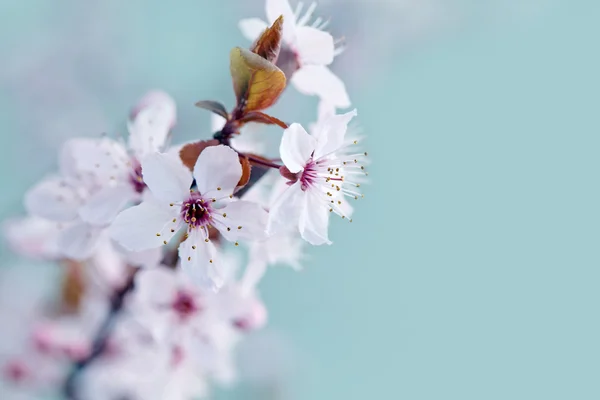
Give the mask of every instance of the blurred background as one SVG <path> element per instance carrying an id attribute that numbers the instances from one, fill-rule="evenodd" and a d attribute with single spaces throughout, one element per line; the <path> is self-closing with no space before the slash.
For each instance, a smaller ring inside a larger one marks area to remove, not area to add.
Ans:
<path id="1" fill-rule="evenodd" d="M 599 70 L 600 2 L 578 0 L 322 0 L 316 14 L 331 19 L 330 32 L 344 38 L 348 48 L 331 67 L 346 82 L 371 157 L 371 182 L 350 226 L 335 219 L 331 233 L 334 246 L 311 248 L 303 272 L 282 268 L 271 270 L 259 288 L 270 312 L 268 329 L 255 335 L 240 349 L 241 385 L 218 391 L 216 399 L 423 399 L 600 399 L 600 325 L 598 316 L 600 267 L 600 201 Z M 192 106 L 196 100 L 215 99 L 231 106 L 234 100 L 228 69 L 229 49 L 249 45 L 236 26 L 241 17 L 265 17 L 262 0 L 118 1 L 0 1 L 0 184 L 0 217 L 22 214 L 22 193 L 56 165 L 56 151 L 67 137 L 124 133 L 128 109 L 149 89 L 163 89 L 174 97 L 179 107 L 175 142 L 210 136 L 210 114 Z M 303 97 L 290 88 L 271 113 L 282 120 L 309 123 L 316 118 L 317 99 Z M 31 280 L 51 283 L 51 274 L 40 265 Z M 3 246 L 2 268 L 18 262 Z"/>

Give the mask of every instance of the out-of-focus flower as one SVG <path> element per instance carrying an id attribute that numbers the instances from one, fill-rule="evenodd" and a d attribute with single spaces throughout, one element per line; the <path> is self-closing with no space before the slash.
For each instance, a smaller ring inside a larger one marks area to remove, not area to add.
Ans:
<path id="1" fill-rule="evenodd" d="M 217 229 L 224 238 L 235 243 L 240 239 L 259 240 L 265 236 L 267 214 L 259 205 L 245 201 L 232 201 L 233 193 L 242 174 L 242 170 L 237 153 L 227 146 L 220 145 L 206 148 L 199 156 L 192 174 L 178 159 L 166 154 L 157 153 L 144 159 L 142 168 L 144 180 L 155 197 L 125 211 L 117 217 L 112 227 L 112 237 L 129 250 L 140 251 L 167 244 L 181 228 L 185 227 L 187 237 L 179 247 L 182 268 L 200 285 L 217 289 L 224 283 L 218 268 L 217 250 L 210 240 L 208 228 L 212 226 Z M 189 190 L 195 178 L 196 190 Z"/>
<path id="2" fill-rule="evenodd" d="M 283 29 L 283 44 L 276 64 L 283 70 L 296 88 L 301 92 L 308 95 L 315 95 L 332 103 L 338 108 L 345 108 L 351 105 L 344 83 L 335 75 L 331 71 L 327 66 L 333 62 L 334 57 L 342 51 L 336 48 L 334 39 L 330 33 L 322 31 L 328 24 L 318 17 L 311 26 L 307 25 L 311 19 L 317 3 L 312 3 L 302 16 L 303 5 L 301 1 L 294 13 L 288 0 L 266 0 L 266 12 L 268 23 L 272 24 L 282 14 L 284 18 Z M 259 36 L 268 26 L 267 22 L 257 18 L 243 19 L 239 25 L 242 32 L 249 40 L 256 40 Z"/>
<path id="3" fill-rule="evenodd" d="M 289 179 L 289 187 L 280 195 L 271 208 L 268 231 L 272 234 L 282 227 L 291 224 L 298 227 L 301 235 L 305 240 L 314 245 L 331 244 L 328 238 L 328 229 L 329 213 L 334 212 L 344 218 L 348 217 L 340 207 L 344 195 L 357 199 L 360 195 L 355 188 L 361 185 L 353 183 L 350 179 L 356 172 L 361 173 L 363 168 L 358 158 L 367 154 L 346 154 L 344 140 L 348 123 L 356 114 L 355 110 L 345 114 L 332 116 L 320 125 L 320 129 L 311 135 L 299 124 L 293 124 L 284 132 L 280 148 L 281 157 L 285 165 L 282 169 L 282 175 Z"/>
<path id="4" fill-rule="evenodd" d="M 32 216 L 9 219 L 4 224 L 4 236 L 13 251 L 19 254 L 33 259 L 50 260 L 56 260 L 62 257 L 58 244 L 58 238 L 63 229 L 63 224 L 38 217 Z"/>

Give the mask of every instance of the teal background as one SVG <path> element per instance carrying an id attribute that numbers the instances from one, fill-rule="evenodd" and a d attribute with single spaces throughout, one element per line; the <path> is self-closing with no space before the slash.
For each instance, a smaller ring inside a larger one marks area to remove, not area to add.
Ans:
<path id="1" fill-rule="evenodd" d="M 336 18 L 335 32 L 346 34 L 349 50 L 333 66 L 348 83 L 372 161 L 369 184 L 351 225 L 335 220 L 330 231 L 334 246 L 308 249 L 310 260 L 300 274 L 280 267 L 270 271 L 260 288 L 270 312 L 270 331 L 284 339 L 259 354 L 262 363 L 281 353 L 276 369 L 288 373 L 278 391 L 260 391 L 250 383 L 218 394 L 218 398 L 329 399 L 485 400 L 504 399 L 600 399 L 599 290 L 599 127 L 600 59 L 598 52 L 600 3 L 594 1 L 531 1 L 526 13 L 507 12 L 506 2 L 439 2 L 453 11 L 453 19 L 407 45 L 390 27 L 396 17 L 384 2 L 323 5 Z M 193 108 L 194 101 L 206 98 L 233 103 L 227 68 L 229 48 L 247 44 L 235 28 L 238 18 L 264 15 L 260 3 L 181 1 L 175 7 L 163 2 L 108 3 L 98 11 L 70 3 L 29 2 L 0 4 L 0 51 L 18 66 L 10 74 L 1 66 L 0 141 L 1 215 L 19 214 L 21 195 L 53 162 L 60 140 L 52 141 L 42 128 L 66 112 L 75 122 L 69 129 L 54 129 L 65 137 L 121 129 L 128 108 L 146 89 L 161 88 L 172 94 L 180 106 L 176 136 L 182 140 L 206 135 L 210 116 Z M 38 71 L 52 82 L 72 79 L 85 95 L 69 95 L 62 91 L 28 89 L 18 54 L 38 54 L 50 44 L 67 53 Z M 304 99 L 291 90 L 272 113 L 281 118 L 309 122 L 314 118 L 315 99 Z M 102 127 L 88 126 L 90 107 Z M 370 52 L 369 41 L 378 42 L 377 52 Z M 352 37 L 361 39 L 359 47 L 352 49 Z"/>

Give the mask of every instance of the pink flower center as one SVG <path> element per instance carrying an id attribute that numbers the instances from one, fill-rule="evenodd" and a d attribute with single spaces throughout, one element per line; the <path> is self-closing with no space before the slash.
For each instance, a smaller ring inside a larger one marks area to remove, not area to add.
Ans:
<path id="1" fill-rule="evenodd" d="M 141 165 L 137 159 L 134 158 L 131 160 L 132 168 L 130 175 L 130 182 L 136 192 L 141 194 L 145 190 L 146 186 L 143 180 L 142 169 Z"/>
<path id="2" fill-rule="evenodd" d="M 12 360 L 5 365 L 4 370 L 4 375 L 6 379 L 10 381 L 15 383 L 19 383 L 26 379 L 29 374 L 29 371 L 26 365 L 22 361 L 18 360 Z"/>
<path id="3" fill-rule="evenodd" d="M 316 163 L 313 159 L 309 160 L 304 169 L 301 173 L 300 177 L 301 187 L 302 190 L 305 191 L 310 187 L 315 184 L 318 178 L 317 161 Z"/>
<path id="4" fill-rule="evenodd" d="M 182 204 L 181 211 L 181 217 L 190 227 L 195 228 L 201 226 L 207 226 L 210 222 L 210 216 L 212 209 L 209 201 L 205 200 L 198 192 L 194 192 L 187 201 Z"/>
<path id="5" fill-rule="evenodd" d="M 172 308 L 178 315 L 182 319 L 186 319 L 201 310 L 195 298 L 190 293 L 183 291 L 178 291 L 175 299 L 172 304 Z"/>

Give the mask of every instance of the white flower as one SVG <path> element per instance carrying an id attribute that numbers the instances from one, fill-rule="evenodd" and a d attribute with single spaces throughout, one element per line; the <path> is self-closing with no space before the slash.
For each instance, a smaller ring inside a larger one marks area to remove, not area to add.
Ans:
<path id="1" fill-rule="evenodd" d="M 237 289 L 237 285 L 228 285 L 217 293 L 201 290 L 181 271 L 164 267 L 140 271 L 136 277 L 136 284 L 128 305 L 129 314 L 133 316 L 140 325 L 148 330 L 159 346 L 165 346 L 173 351 L 175 356 L 173 367 L 179 367 L 181 362 L 189 363 L 191 358 L 198 372 L 202 371 L 208 374 L 216 374 L 224 378 L 231 375 L 231 352 L 238 341 L 240 331 L 259 327 L 267 317 L 261 304 L 253 294 L 244 294 Z"/>
<path id="2" fill-rule="evenodd" d="M 118 213 L 131 203 L 139 202 L 146 187 L 141 176 L 140 160 L 158 150 L 163 148 L 171 128 L 175 122 L 175 106 L 173 100 L 162 92 L 152 92 L 143 99 L 132 114 L 132 119 L 129 124 L 129 149 L 120 142 L 106 137 L 98 139 L 84 138 L 71 139 L 63 145 L 59 158 L 59 173 L 46 178 L 29 190 L 25 197 L 25 205 L 29 213 L 34 216 L 61 223 L 60 230 L 56 240 L 60 254 L 69 258 L 81 260 L 91 257 L 95 252 L 105 229 L 114 219 Z"/>
<path id="3" fill-rule="evenodd" d="M 129 134 L 128 147 L 124 146 L 121 142 L 110 138 L 79 140 L 73 152 L 77 169 L 82 172 L 93 176 L 98 183 L 99 187 L 79 210 L 79 214 L 84 221 L 94 225 L 108 225 L 125 206 L 133 202 L 139 202 L 146 188 L 141 172 L 141 161 L 147 156 L 156 152 L 164 150 L 170 131 L 175 123 L 175 103 L 167 94 L 160 92 L 151 92 L 142 99 L 132 113 L 131 119 L 128 124 Z"/>
<path id="4" fill-rule="evenodd" d="M 344 83 L 327 67 L 341 50 L 336 48 L 333 37 L 322 29 L 326 27 L 327 22 L 323 23 L 319 17 L 311 26 L 307 25 L 316 6 L 314 1 L 309 7 L 305 14 L 301 17 L 302 3 L 299 3 L 295 13 L 287 0 L 266 0 L 266 13 L 270 25 L 282 14 L 284 18 L 283 29 L 283 44 L 277 64 L 293 64 L 295 71 L 292 75 L 291 81 L 300 92 L 309 95 L 316 95 L 332 103 L 338 108 L 345 108 L 351 105 Z M 242 32 L 249 40 L 255 40 L 267 28 L 268 23 L 256 18 L 242 20 L 239 25 Z"/>
<path id="5" fill-rule="evenodd" d="M 155 198 L 146 200 L 139 205 L 126 210 L 117 217 L 112 226 L 112 237 L 130 251 L 140 251 L 157 247 L 168 243 L 182 227 L 186 229 L 187 239 L 180 244 L 179 251 L 182 268 L 200 284 L 218 289 L 223 283 L 219 270 L 215 247 L 209 238 L 208 228 L 212 226 L 218 230 L 225 239 L 236 242 L 240 239 L 259 240 L 264 237 L 267 214 L 259 205 L 244 201 L 231 201 L 234 191 L 242 173 L 237 153 L 229 147 L 221 145 L 206 148 L 201 154 L 197 161 L 192 175 L 179 159 L 169 155 L 157 153 L 146 158 L 142 164 L 143 178 Z M 197 189 L 189 190 L 195 178 Z"/>
<path id="6" fill-rule="evenodd" d="M 362 195 L 356 190 L 360 185 L 352 181 L 352 175 L 364 174 L 360 159 L 367 154 L 347 154 L 345 139 L 348 123 L 356 114 L 356 110 L 345 114 L 330 116 L 327 120 L 319 124 L 319 130 L 310 135 L 300 124 L 293 124 L 284 131 L 280 149 L 281 158 L 285 165 L 282 174 L 290 180 L 289 186 L 274 203 L 270 210 L 268 232 L 273 234 L 291 223 L 298 228 L 302 237 L 312 245 L 331 244 L 328 238 L 328 227 L 329 215 L 332 211 L 344 218 L 349 217 L 342 208 L 344 195 L 356 199 Z"/>

